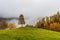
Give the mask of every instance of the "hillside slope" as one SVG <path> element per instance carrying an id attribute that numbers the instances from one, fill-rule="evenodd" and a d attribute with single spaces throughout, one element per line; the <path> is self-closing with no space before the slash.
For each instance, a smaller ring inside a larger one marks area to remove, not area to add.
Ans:
<path id="1" fill-rule="evenodd" d="M 39 28 L 35 28 L 25 27 L 26 28 L 22 28 L 16 29 L 16 28 L 9 30 L 0 30 L 0 40 L 60 40 L 60 32 L 56 32 L 43 29 Z"/>

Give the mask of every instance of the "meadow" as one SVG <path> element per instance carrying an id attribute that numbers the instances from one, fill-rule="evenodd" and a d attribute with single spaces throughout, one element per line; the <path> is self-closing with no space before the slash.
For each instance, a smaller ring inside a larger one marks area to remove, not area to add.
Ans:
<path id="1" fill-rule="evenodd" d="M 16 28 L 8 30 L 7 29 L 5 30 L 0 30 L 0 40 L 60 40 L 60 32 L 57 32 L 49 30 L 38 28 L 25 27 L 23 28 Z"/>

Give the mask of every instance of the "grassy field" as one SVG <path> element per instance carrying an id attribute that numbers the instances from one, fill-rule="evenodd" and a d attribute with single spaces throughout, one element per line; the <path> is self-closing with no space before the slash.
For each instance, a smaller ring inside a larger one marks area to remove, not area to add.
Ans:
<path id="1" fill-rule="evenodd" d="M 35 28 L 25 27 L 26 28 L 22 28 L 16 29 L 16 28 L 9 30 L 0 30 L 0 40 L 60 40 L 60 32 L 58 32 L 47 30 L 39 28 Z"/>

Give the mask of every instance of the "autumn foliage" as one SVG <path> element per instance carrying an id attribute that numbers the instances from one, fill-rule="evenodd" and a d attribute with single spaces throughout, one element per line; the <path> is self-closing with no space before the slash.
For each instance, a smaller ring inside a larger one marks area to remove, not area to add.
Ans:
<path id="1" fill-rule="evenodd" d="M 57 14 L 54 15 L 49 17 L 43 18 L 42 19 L 41 23 L 39 20 L 36 24 L 36 27 L 39 28 L 50 29 L 48 30 L 60 31 L 60 15 L 58 11 Z M 45 21 L 45 19 L 46 19 L 46 20 Z"/>
<path id="2" fill-rule="evenodd" d="M 7 25 L 9 29 L 14 28 L 16 28 L 16 25 L 11 23 L 8 23 Z"/>
<path id="3" fill-rule="evenodd" d="M 7 22 L 4 20 L 0 20 L 0 29 L 5 29 L 9 26 L 7 26 Z"/>
<path id="4" fill-rule="evenodd" d="M 36 27 L 39 28 L 40 28 L 41 24 L 41 22 L 39 20 L 36 24 Z"/>

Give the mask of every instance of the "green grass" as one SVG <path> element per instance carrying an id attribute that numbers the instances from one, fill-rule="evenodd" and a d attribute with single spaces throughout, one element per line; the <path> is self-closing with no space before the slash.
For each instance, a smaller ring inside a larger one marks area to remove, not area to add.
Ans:
<path id="1" fill-rule="evenodd" d="M 25 27 L 26 28 L 22 28 L 16 29 L 16 28 L 9 30 L 0 30 L 0 40 L 60 40 L 60 32 L 58 32 L 47 30 L 39 28 L 35 28 Z"/>

